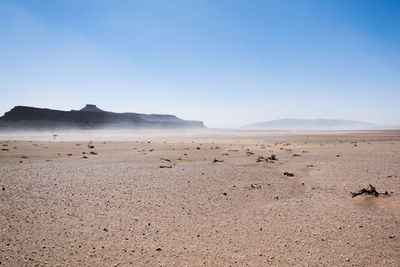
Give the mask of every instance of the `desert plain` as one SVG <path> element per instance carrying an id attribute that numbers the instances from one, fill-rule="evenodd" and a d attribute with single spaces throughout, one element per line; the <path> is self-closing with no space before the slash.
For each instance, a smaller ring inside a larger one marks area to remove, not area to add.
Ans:
<path id="1" fill-rule="evenodd" d="M 243 131 L 214 131 L 180 133 L 124 134 L 87 132 L 80 135 L 68 133 L 0 136 L 0 265 L 5 266 L 400 266 L 400 131 L 299 132 Z M 368 189 L 371 183 L 380 194 L 352 196 L 350 192 Z"/>

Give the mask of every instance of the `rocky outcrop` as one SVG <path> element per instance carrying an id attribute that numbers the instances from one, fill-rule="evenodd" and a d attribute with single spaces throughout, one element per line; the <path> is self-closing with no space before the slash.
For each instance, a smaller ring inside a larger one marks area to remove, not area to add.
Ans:
<path id="1" fill-rule="evenodd" d="M 108 127 L 123 128 L 203 128 L 204 124 L 200 121 L 193 121 L 183 120 L 173 115 L 153 114 L 127 113 L 117 113 L 104 111 L 98 108 L 94 105 L 86 105 L 83 109 L 79 110 L 64 111 L 23 106 L 17 106 L 5 113 L 3 117 L 0 117 L 0 126 L 3 128 L 58 128 L 62 127 L 75 128 L 104 128 Z"/>

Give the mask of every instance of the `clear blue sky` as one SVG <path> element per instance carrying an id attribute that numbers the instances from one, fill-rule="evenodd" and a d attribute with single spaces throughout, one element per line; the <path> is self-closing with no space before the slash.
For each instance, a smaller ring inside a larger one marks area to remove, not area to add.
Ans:
<path id="1" fill-rule="evenodd" d="M 235 127 L 254 122 L 283 118 L 329 118 L 363 120 L 368 122 L 400 124 L 400 1 L 337 0 L 325 1 L 270 1 L 230 0 L 134 1 L 44 0 L 36 1 L 0 0 L 0 115 L 17 105 L 25 105 L 66 110 L 81 108 L 86 103 L 96 104 L 102 109 L 119 112 L 170 113 L 185 119 L 203 120 L 208 127 Z"/>

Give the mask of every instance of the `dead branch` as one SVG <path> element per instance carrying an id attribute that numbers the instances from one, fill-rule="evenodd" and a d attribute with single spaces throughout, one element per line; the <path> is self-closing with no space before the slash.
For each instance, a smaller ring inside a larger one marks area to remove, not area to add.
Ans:
<path id="1" fill-rule="evenodd" d="M 383 195 L 388 196 L 391 194 L 387 192 L 389 191 L 385 191 L 384 193 L 380 193 L 376 191 L 376 189 L 373 185 L 369 184 L 370 189 L 364 188 L 362 189 L 357 192 L 350 192 L 352 196 L 352 198 L 356 197 L 356 196 L 365 194 L 366 195 L 375 195 L 373 196 L 378 197 L 379 195 Z"/>

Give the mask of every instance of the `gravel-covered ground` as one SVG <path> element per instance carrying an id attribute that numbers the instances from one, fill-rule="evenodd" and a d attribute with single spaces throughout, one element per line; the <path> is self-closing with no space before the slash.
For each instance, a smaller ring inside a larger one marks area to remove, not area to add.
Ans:
<path id="1" fill-rule="evenodd" d="M 400 131 L 308 133 L 285 133 L 236 131 L 213 134 L 153 135 L 125 136 L 122 141 L 116 137 L 100 135 L 74 137 L 34 138 L 23 141 L 0 140 L 0 264 L 7 266 L 195 266 L 203 265 L 212 266 L 294 266 L 400 266 Z M 360 196 L 353 198 L 350 193 L 367 187 L 371 184 L 380 192 L 388 191 L 391 196 Z M 274 153 L 277 160 L 267 160 Z"/>

